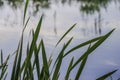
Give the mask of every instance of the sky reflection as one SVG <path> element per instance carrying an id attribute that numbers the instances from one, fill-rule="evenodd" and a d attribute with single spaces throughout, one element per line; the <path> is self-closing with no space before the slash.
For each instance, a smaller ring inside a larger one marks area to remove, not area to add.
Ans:
<path id="1" fill-rule="evenodd" d="M 90 14 L 82 12 L 80 9 L 81 4 L 78 3 L 73 1 L 73 3 L 72 4 L 68 4 L 64 2 L 64 4 L 58 1 L 58 2 L 51 1 L 51 4 L 49 4 L 49 8 L 38 7 L 38 12 L 35 6 L 32 4 L 29 5 L 28 16 L 26 17 L 31 16 L 31 18 L 28 26 L 25 33 L 25 37 L 27 36 L 28 38 L 29 32 L 31 28 L 35 28 L 35 27 L 41 15 L 44 14 L 44 19 L 43 19 L 42 29 L 40 35 L 45 41 L 46 42 L 47 51 L 49 54 L 48 55 L 51 53 L 51 49 L 54 48 L 55 45 L 54 43 L 57 43 L 58 40 L 66 30 L 74 24 L 74 23 L 77 23 L 76 27 L 73 29 L 73 31 L 69 33 L 63 42 L 67 41 L 70 37 L 74 36 L 74 39 L 71 45 L 69 48 L 74 47 L 77 44 L 97 36 L 105 34 L 110 31 L 111 29 L 116 28 L 115 32 L 96 51 L 93 52 L 94 53 L 93 55 L 90 55 L 88 62 L 87 62 L 86 68 L 83 74 L 82 74 L 81 80 L 95 80 L 98 77 L 106 72 L 113 70 L 113 69 L 120 69 L 119 57 L 120 58 L 120 42 L 119 41 L 120 40 L 119 34 L 120 34 L 120 13 L 119 7 L 119 3 L 110 2 L 109 4 L 107 4 L 107 9 L 104 8 L 100 8 L 100 11 L 95 11 L 94 14 L 90 12 Z M 8 53 L 13 53 L 16 48 L 17 45 L 21 34 L 22 27 L 23 8 L 25 6 L 14 8 L 10 7 L 11 5 L 8 5 L 6 1 L 4 2 L 4 6 L 0 7 L 0 17 L 2 18 L 0 19 L 0 49 L 3 49 L 3 52 L 5 52 L 5 56 L 8 55 Z M 84 48 L 75 52 L 75 54 L 74 54 L 77 59 L 82 54 L 87 47 Z M 116 80 L 116 76 L 120 76 L 120 71 L 119 71 L 112 76 L 115 78 L 114 80 Z M 58 48 L 56 52 L 58 51 L 62 44 Z M 71 56 L 68 57 L 68 62 L 71 57 Z M 95 28 L 96 26 L 99 27 L 100 24 L 100 28 Z M 101 29 L 101 33 L 99 33 L 99 31 Z M 74 77 L 74 74 L 71 76 Z M 97 30 L 98 32 L 94 31 Z M 25 38 L 26 41 L 28 40 Z M 21 3 L 21 5 L 24 5 Z M 37 5 L 37 4 L 34 4 L 34 5 Z M 65 64 L 63 64 L 65 66 Z M 64 71 L 62 73 L 64 73 Z M 64 76 L 63 74 L 62 76 Z M 78 1 L 81 1 L 81 0 Z M 51 47 L 48 47 L 51 46 Z M 87 74 L 87 77 L 86 77 Z M 64 69 L 64 67 L 63 68 Z M 77 70 L 77 68 L 76 69 Z"/>

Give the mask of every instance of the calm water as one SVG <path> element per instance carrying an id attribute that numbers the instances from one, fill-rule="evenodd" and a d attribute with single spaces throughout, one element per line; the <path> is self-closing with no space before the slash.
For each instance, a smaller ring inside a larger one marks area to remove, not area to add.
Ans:
<path id="1" fill-rule="evenodd" d="M 29 32 L 31 28 L 35 28 L 40 17 L 43 13 L 44 17 L 42 27 L 42 29 L 40 35 L 45 41 L 46 46 L 48 54 L 49 56 L 51 52 L 51 51 L 55 45 L 55 44 L 65 31 L 75 23 L 77 23 L 77 24 L 73 31 L 67 35 L 67 36 L 63 42 L 64 42 L 70 38 L 70 37 L 74 36 L 74 39 L 70 47 L 70 48 L 76 45 L 77 44 L 97 36 L 102 35 L 108 32 L 114 28 L 116 28 L 115 32 L 98 48 L 93 52 L 94 54 L 89 56 L 88 62 L 82 75 L 81 80 L 94 80 L 102 74 L 115 69 L 120 69 L 120 64 L 119 60 L 120 56 L 120 35 L 119 37 L 120 31 L 120 27 L 119 29 L 120 23 L 120 4 L 118 0 L 105 0 L 98 3 L 97 2 L 98 6 L 91 3 L 85 2 L 81 0 L 50 0 L 52 1 L 45 2 L 45 1 L 40 3 L 38 2 L 34 2 L 30 1 L 27 17 L 31 16 L 31 18 L 28 26 L 25 32 L 25 37 L 29 37 Z M 9 2 L 8 0 L 4 1 L 0 1 L 0 49 L 3 49 L 4 55 L 5 56 L 6 56 L 11 53 L 13 53 L 17 46 L 18 42 L 20 38 L 22 28 L 22 22 L 24 7 L 24 1 L 19 2 Z M 86 47 L 79 50 L 77 50 L 74 54 L 74 55 L 77 59 L 86 49 Z M 116 78 L 120 77 L 120 71 L 119 71 L 113 75 L 114 80 L 116 80 Z M 70 58 L 71 60 L 71 56 L 70 56 L 64 60 L 63 66 L 66 66 L 66 62 L 67 64 Z M 60 45 L 56 50 L 55 52 L 59 51 Z M 29 38 L 25 38 L 25 42 L 28 41 Z M 74 78 L 74 74 L 72 74 L 71 77 Z M 64 75 L 64 71 L 62 71 L 61 74 L 63 73 Z M 62 76 L 59 76 L 62 78 L 63 74 Z M 62 68 L 65 69 L 65 67 Z M 88 5 L 93 5 L 91 6 Z"/>

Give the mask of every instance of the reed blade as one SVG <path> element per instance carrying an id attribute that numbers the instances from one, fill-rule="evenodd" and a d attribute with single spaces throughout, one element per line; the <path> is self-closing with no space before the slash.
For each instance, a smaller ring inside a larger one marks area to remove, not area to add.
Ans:
<path id="1" fill-rule="evenodd" d="M 66 73 L 65 80 L 69 80 L 69 77 L 71 70 L 70 70 L 73 64 L 74 58 L 75 57 L 73 57 L 70 62 Z"/>
<path id="2" fill-rule="evenodd" d="M 29 0 L 26 0 L 25 6 L 24 9 L 24 13 L 23 20 L 23 24 L 24 26 L 26 14 L 28 6 Z"/>
<path id="3" fill-rule="evenodd" d="M 43 65 L 45 72 L 45 80 L 48 80 L 50 76 L 49 71 L 49 66 L 47 60 L 47 58 L 44 45 L 43 40 L 41 40 L 42 50 L 42 55 Z"/>
<path id="4" fill-rule="evenodd" d="M 81 61 L 82 60 L 90 54 L 98 47 L 108 38 L 115 29 L 112 30 L 105 35 L 101 38 L 95 43 L 93 44 L 95 45 L 93 45 L 80 57 L 74 64 L 71 69 L 72 69 L 78 65 Z"/>
<path id="5" fill-rule="evenodd" d="M 76 24 L 75 24 L 71 27 L 70 27 L 60 39 L 57 43 L 56 46 L 60 43 L 67 34 L 74 28 Z"/>
<path id="6" fill-rule="evenodd" d="M 112 71 L 96 79 L 97 80 L 104 80 L 109 77 L 117 71 L 119 70 L 115 70 L 113 71 Z"/>

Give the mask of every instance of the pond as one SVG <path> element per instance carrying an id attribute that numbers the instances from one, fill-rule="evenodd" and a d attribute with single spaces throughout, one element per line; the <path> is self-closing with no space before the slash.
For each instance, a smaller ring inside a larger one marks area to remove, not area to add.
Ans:
<path id="1" fill-rule="evenodd" d="M 52 50 L 59 39 L 65 32 L 67 30 L 74 24 L 77 23 L 76 27 L 69 33 L 63 42 L 64 42 L 73 36 L 74 36 L 74 39 L 70 47 L 72 47 L 79 43 L 80 43 L 93 38 L 97 36 L 103 35 L 105 34 L 114 28 L 116 28 L 116 29 L 112 35 L 98 48 L 93 52 L 95 54 L 90 55 L 85 68 L 86 68 L 82 74 L 81 80 L 94 80 L 98 77 L 107 72 L 116 69 L 120 69 L 120 64 L 119 60 L 120 56 L 120 41 L 119 43 L 120 38 L 119 33 L 120 35 L 120 27 L 119 29 L 120 23 L 120 1 L 118 0 L 94 0 L 90 2 L 88 1 L 90 0 L 30 0 L 30 4 L 29 5 L 27 15 L 27 19 L 30 15 L 30 20 L 28 25 L 25 31 L 25 44 L 29 39 L 29 33 L 30 29 L 35 28 L 38 22 L 41 15 L 44 15 L 40 36 L 45 40 L 45 44 L 47 49 L 48 56 L 49 56 Z M 14 52 L 14 50 L 16 50 L 21 33 L 22 29 L 23 29 L 22 24 L 24 8 L 25 1 L 23 0 L 0 0 L 0 49 L 2 49 L 5 57 L 9 54 Z M 77 50 L 73 56 L 78 57 L 83 53 L 86 48 L 86 47 L 79 50 Z M 113 79 L 116 80 L 116 78 L 120 77 L 120 70 L 113 75 Z M 64 61 L 63 67 L 66 64 L 68 60 L 71 56 L 70 57 Z M 61 46 L 62 45 L 62 43 L 56 51 L 57 52 Z M 62 71 L 61 74 L 64 74 L 64 71 Z M 74 77 L 74 75 L 71 76 Z"/>

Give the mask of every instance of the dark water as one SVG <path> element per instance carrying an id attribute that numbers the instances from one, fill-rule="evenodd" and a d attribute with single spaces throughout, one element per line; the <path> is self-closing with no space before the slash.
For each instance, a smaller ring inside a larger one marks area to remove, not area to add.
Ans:
<path id="1" fill-rule="evenodd" d="M 38 21 L 42 14 L 44 15 L 43 23 L 42 24 L 42 28 L 40 36 L 45 40 L 47 49 L 48 55 L 50 55 L 51 51 L 55 45 L 55 44 L 65 31 L 75 23 L 77 23 L 76 27 L 74 28 L 72 32 L 69 33 L 63 42 L 67 40 L 72 36 L 74 36 L 74 39 L 70 47 L 70 48 L 74 46 L 79 43 L 83 42 L 87 40 L 97 36 L 102 35 L 110 31 L 111 29 L 116 28 L 115 32 L 96 50 L 93 52 L 94 54 L 89 56 L 88 62 L 82 75 L 81 80 L 94 80 L 102 74 L 115 69 L 120 69 L 120 64 L 119 60 L 120 56 L 120 41 L 119 43 L 120 37 L 119 38 L 120 31 L 120 27 L 119 29 L 120 23 L 120 5 L 119 0 L 91 0 L 91 3 L 90 0 L 30 0 L 29 9 L 28 7 L 27 17 L 31 16 L 29 24 L 25 32 L 25 37 L 28 37 L 30 29 L 36 27 Z M 5 54 L 5 56 L 11 53 L 13 53 L 16 48 L 20 35 L 22 28 L 22 23 L 24 8 L 25 1 L 21 0 L 0 0 L 0 49 L 2 49 Z M 77 58 L 86 50 L 86 46 L 85 48 L 76 51 L 72 56 L 74 56 Z M 70 56 L 64 60 L 63 66 L 64 66 L 68 63 L 71 58 L 71 56 Z M 120 77 L 120 71 L 119 71 L 113 75 L 114 80 L 116 80 L 116 78 Z M 61 47 L 60 45 L 59 48 L 55 51 L 57 52 Z M 72 74 L 71 77 L 74 78 L 74 74 Z M 25 42 L 29 39 L 25 38 Z M 64 73 L 62 70 L 61 74 Z M 64 70 L 65 66 L 63 69 Z"/>

